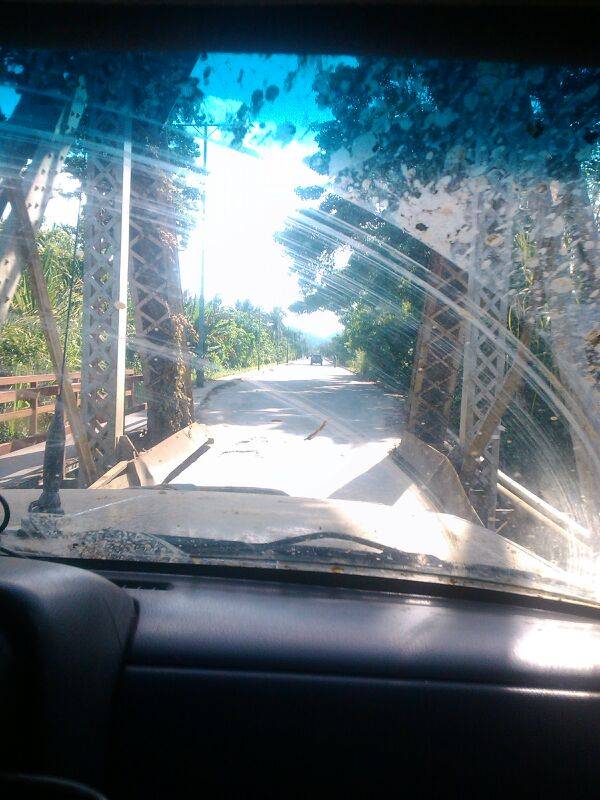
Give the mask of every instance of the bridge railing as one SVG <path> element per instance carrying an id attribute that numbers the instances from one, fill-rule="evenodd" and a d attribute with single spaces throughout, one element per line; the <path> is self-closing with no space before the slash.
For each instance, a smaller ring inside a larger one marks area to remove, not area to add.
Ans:
<path id="1" fill-rule="evenodd" d="M 54 374 L 31 374 L 27 375 L 0 376 L 0 424 L 27 420 L 28 433 L 24 436 L 19 436 L 0 444 L 0 455 L 13 451 L 45 439 L 46 431 L 40 431 L 40 418 L 53 413 L 55 408 L 55 401 L 58 391 L 58 385 Z M 134 373 L 134 369 L 127 369 L 125 379 L 125 401 L 126 413 L 132 413 L 145 407 L 145 403 L 141 401 L 139 389 L 143 380 L 142 375 Z M 81 372 L 69 372 L 74 393 L 79 405 L 81 388 Z"/>

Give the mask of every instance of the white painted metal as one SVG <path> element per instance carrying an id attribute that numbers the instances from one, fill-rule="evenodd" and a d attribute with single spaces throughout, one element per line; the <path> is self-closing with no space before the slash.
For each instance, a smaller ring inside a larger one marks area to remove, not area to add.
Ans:
<path id="1" fill-rule="evenodd" d="M 124 426 L 124 392 L 129 236 L 129 212 L 131 169 L 131 121 L 127 116 L 110 110 L 95 110 L 90 122 L 86 192 L 87 200 L 85 217 L 86 227 L 84 281 L 84 301 L 81 404 L 83 417 L 94 460 L 99 471 L 108 469 L 116 460 L 116 448 Z"/>

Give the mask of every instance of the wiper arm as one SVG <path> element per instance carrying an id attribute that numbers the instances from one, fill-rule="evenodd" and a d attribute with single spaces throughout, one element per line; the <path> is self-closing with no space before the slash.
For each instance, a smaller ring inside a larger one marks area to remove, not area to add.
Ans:
<path id="1" fill-rule="evenodd" d="M 216 492 L 242 494 L 261 494 L 268 495 L 289 496 L 289 494 L 282 490 L 265 487 L 244 486 L 230 485 L 205 485 L 193 484 L 171 483 L 163 483 L 144 487 L 135 487 L 144 490 L 166 490 L 179 491 L 202 492 Z"/>

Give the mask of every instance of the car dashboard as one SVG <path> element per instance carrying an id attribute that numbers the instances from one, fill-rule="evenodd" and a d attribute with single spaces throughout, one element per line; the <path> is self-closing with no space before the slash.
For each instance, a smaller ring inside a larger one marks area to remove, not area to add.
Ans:
<path id="1" fill-rule="evenodd" d="M 375 792 L 394 784 L 426 796 L 449 790 L 475 797 L 491 789 L 519 787 L 553 796 L 567 789 L 579 796 L 591 795 L 597 782 L 600 751 L 600 624 L 596 610 L 533 602 L 510 603 L 499 593 L 453 597 L 430 594 L 419 584 L 413 592 L 362 590 L 292 575 L 284 583 L 265 576 L 184 575 L 173 570 L 150 573 L 82 569 L 61 563 L 5 558 L 0 562 L 0 584 L 3 705 L 10 746 L 1 752 L 4 771 L 37 772 L 76 780 L 103 791 L 108 798 L 188 797 L 193 789 L 224 798 L 243 791 L 302 797 L 321 789 L 336 795 Z"/>

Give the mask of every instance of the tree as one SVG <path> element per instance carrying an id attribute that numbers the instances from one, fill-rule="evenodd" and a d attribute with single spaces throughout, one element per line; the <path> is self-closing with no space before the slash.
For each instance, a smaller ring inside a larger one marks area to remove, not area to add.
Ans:
<path id="1" fill-rule="evenodd" d="M 291 358 L 298 358 L 306 347 L 304 335 L 287 327 L 283 322 L 283 312 L 278 308 L 266 313 L 247 300 L 237 301 L 234 307 L 225 306 L 218 297 L 207 302 L 205 307 L 207 375 L 256 367 L 259 361 L 262 365 L 285 359 L 286 349 Z M 183 302 L 190 329 L 195 330 L 197 324 L 198 306 L 193 297 L 187 294 Z"/>
<path id="2" fill-rule="evenodd" d="M 329 196 L 321 204 L 318 212 L 304 212 L 298 220 L 291 220 L 279 238 L 292 258 L 293 269 L 298 273 L 303 299 L 292 306 L 293 312 L 304 313 L 323 309 L 335 312 L 345 327 L 343 338 L 345 353 L 342 361 L 351 360 L 367 376 L 383 379 L 403 389 L 408 389 L 423 293 L 413 283 L 415 277 L 423 278 L 424 270 L 418 263 L 427 263 L 429 249 L 408 233 L 338 196 Z"/>
<path id="3" fill-rule="evenodd" d="M 57 325 L 63 341 L 66 327 L 70 286 L 73 277 L 72 306 L 69 321 L 66 355 L 67 370 L 81 371 L 82 313 L 82 274 L 83 266 L 82 253 L 80 249 L 73 255 L 75 231 L 67 226 L 60 225 L 38 232 L 37 244 Z M 7 320 L 3 326 L 0 341 L 0 373 L 8 375 L 20 375 L 54 373 L 54 368 L 47 346 L 42 324 L 32 289 L 29 271 L 25 271 L 13 299 Z M 16 421 L 0 425 L 0 439 L 7 440 L 27 434 L 27 424 Z M 128 330 L 133 333 L 133 320 Z M 130 359 L 129 367 L 135 363 Z"/>
<path id="4" fill-rule="evenodd" d="M 69 323 L 66 364 L 69 370 L 81 371 L 82 310 L 83 296 L 83 253 L 80 246 L 74 254 L 75 230 L 67 225 L 56 225 L 37 234 L 37 244 L 47 284 L 50 299 L 61 336 L 65 336 L 69 290 L 73 274 L 72 308 Z M 0 373 L 8 375 L 42 373 L 52 373 L 53 369 L 28 272 L 25 272 L 13 299 L 0 341 Z M 136 352 L 130 348 L 127 358 L 127 367 L 140 369 Z M 128 321 L 128 338 L 134 339 L 135 326 L 132 313 Z"/>

